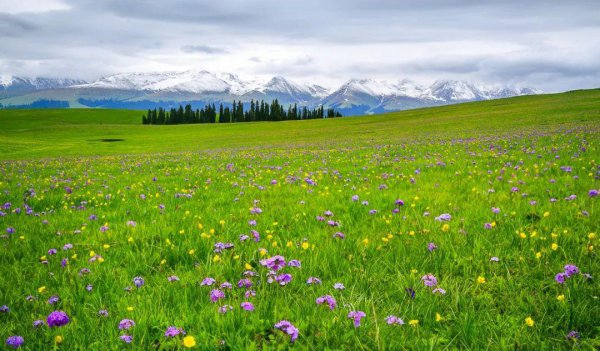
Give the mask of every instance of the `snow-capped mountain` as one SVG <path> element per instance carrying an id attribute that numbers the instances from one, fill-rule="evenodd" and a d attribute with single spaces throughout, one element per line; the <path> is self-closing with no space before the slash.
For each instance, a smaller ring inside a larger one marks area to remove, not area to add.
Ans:
<path id="1" fill-rule="evenodd" d="M 0 104 L 6 107 L 31 105 L 38 101 L 58 101 L 71 107 L 103 107 L 141 109 L 160 107 L 171 107 L 189 103 L 196 108 L 203 107 L 206 103 L 229 104 L 234 100 L 248 103 L 252 100 L 270 101 L 277 98 L 281 104 L 297 104 L 311 107 L 322 105 L 340 110 L 345 115 L 366 114 L 478 100 L 483 100 L 530 94 L 536 94 L 541 92 L 531 88 L 486 87 L 463 81 L 440 80 L 427 87 L 409 80 L 387 81 L 368 79 L 351 79 L 332 92 L 321 86 L 294 82 L 279 75 L 267 80 L 245 80 L 232 73 L 217 73 L 201 70 L 189 70 L 177 72 L 124 73 L 103 77 L 91 82 L 72 79 L 60 79 L 5 77 L 0 79 Z"/>
<path id="2" fill-rule="evenodd" d="M 85 81 L 81 80 L 65 78 L 30 78 L 6 76 L 4 77 L 0 77 L 0 91 L 24 92 L 49 89 L 64 88 L 79 84 L 87 83 Z"/>

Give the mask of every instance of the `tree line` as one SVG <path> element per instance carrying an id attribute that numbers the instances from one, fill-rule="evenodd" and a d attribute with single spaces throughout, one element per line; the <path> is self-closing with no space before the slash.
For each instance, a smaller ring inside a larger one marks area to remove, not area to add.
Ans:
<path id="1" fill-rule="evenodd" d="M 218 114 L 214 104 L 208 104 L 202 109 L 193 110 L 189 103 L 184 107 L 180 105 L 178 109 L 172 108 L 168 111 L 162 108 L 154 109 L 149 109 L 146 114 L 142 116 L 142 124 L 157 124 L 161 125 L 178 124 L 213 123 L 230 123 L 264 121 L 277 121 L 298 120 L 342 117 L 341 113 L 333 109 L 325 109 L 321 106 L 311 109 L 304 106 L 298 107 L 297 104 L 291 105 L 286 108 L 275 99 L 270 104 L 261 100 L 260 102 L 251 100 L 249 109 L 244 110 L 244 104 L 240 101 L 233 101 L 232 105 L 224 107 L 222 103 L 219 106 Z"/>

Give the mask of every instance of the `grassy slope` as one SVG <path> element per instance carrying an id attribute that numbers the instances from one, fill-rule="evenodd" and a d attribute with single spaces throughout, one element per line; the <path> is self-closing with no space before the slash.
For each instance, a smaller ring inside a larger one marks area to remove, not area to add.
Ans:
<path id="1" fill-rule="evenodd" d="M 142 111 L 89 109 L 31 110 L 0 110 L 0 159 L 17 159 L 85 155 L 99 155 L 215 149 L 220 148 L 264 146 L 284 147 L 291 144 L 317 144 L 335 142 L 368 143 L 374 140 L 381 142 L 396 140 L 401 138 L 450 135 L 458 137 L 475 136 L 479 134 L 522 131 L 532 126 L 553 128 L 575 124 L 582 126 L 597 126 L 600 116 L 600 89 L 555 94 L 520 97 L 398 112 L 368 117 L 272 123 L 255 123 L 216 125 L 141 126 Z M 122 138 L 125 142 L 107 143 L 97 140 L 104 138 Z"/>

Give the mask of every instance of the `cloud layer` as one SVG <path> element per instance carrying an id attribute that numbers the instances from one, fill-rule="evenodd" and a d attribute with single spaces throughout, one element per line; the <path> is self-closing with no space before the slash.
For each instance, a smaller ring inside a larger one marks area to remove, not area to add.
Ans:
<path id="1" fill-rule="evenodd" d="M 102 0 L 0 0 L 0 75 L 63 76 L 90 79 L 119 72 L 200 69 L 238 73 L 243 77 L 283 75 L 290 78 L 333 86 L 349 78 L 373 78 L 394 80 L 408 78 L 425 83 L 444 78 L 472 80 L 476 82 L 535 86 L 550 92 L 579 88 L 600 87 L 600 34 L 600 7 L 596 1 L 488 1 L 444 0 L 424 1 L 376 0 L 287 1 L 265 0 L 194 1 L 190 0 Z"/>

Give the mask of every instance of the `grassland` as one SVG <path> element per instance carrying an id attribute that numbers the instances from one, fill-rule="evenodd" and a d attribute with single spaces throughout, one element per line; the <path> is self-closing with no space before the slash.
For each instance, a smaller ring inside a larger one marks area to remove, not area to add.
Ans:
<path id="1" fill-rule="evenodd" d="M 600 90 L 482 102 L 374 116 L 319 121 L 181 126 L 141 126 L 139 112 L 98 110 L 0 111 L 0 197 L 0 348 L 8 348 L 9 337 L 21 336 L 27 350 L 407 350 L 592 350 L 600 348 L 598 318 L 600 314 L 597 245 L 599 227 L 600 149 Z M 57 326 L 52 311 L 64 311 L 70 320 L 66 325 Z M 282 327 L 280 321 L 288 321 L 297 329 Z M 98 139 L 125 139 L 107 144 Z"/>
<path id="2" fill-rule="evenodd" d="M 413 110 L 366 117 L 274 123 L 247 123 L 220 125 L 141 126 L 141 112 L 128 110 L 75 109 L 43 110 L 0 110 L 0 159 L 21 159 L 30 158 L 189 151 L 255 147 L 287 147 L 293 145 L 323 145 L 345 143 L 356 145 L 392 142 L 408 138 L 469 136 L 474 137 L 484 134 L 513 133 L 525 132 L 533 128 L 550 130 L 571 125 L 598 127 L 600 90 L 586 90 L 559 94 L 521 97 Z M 105 143 L 100 139 L 125 139 L 121 142 Z"/>

